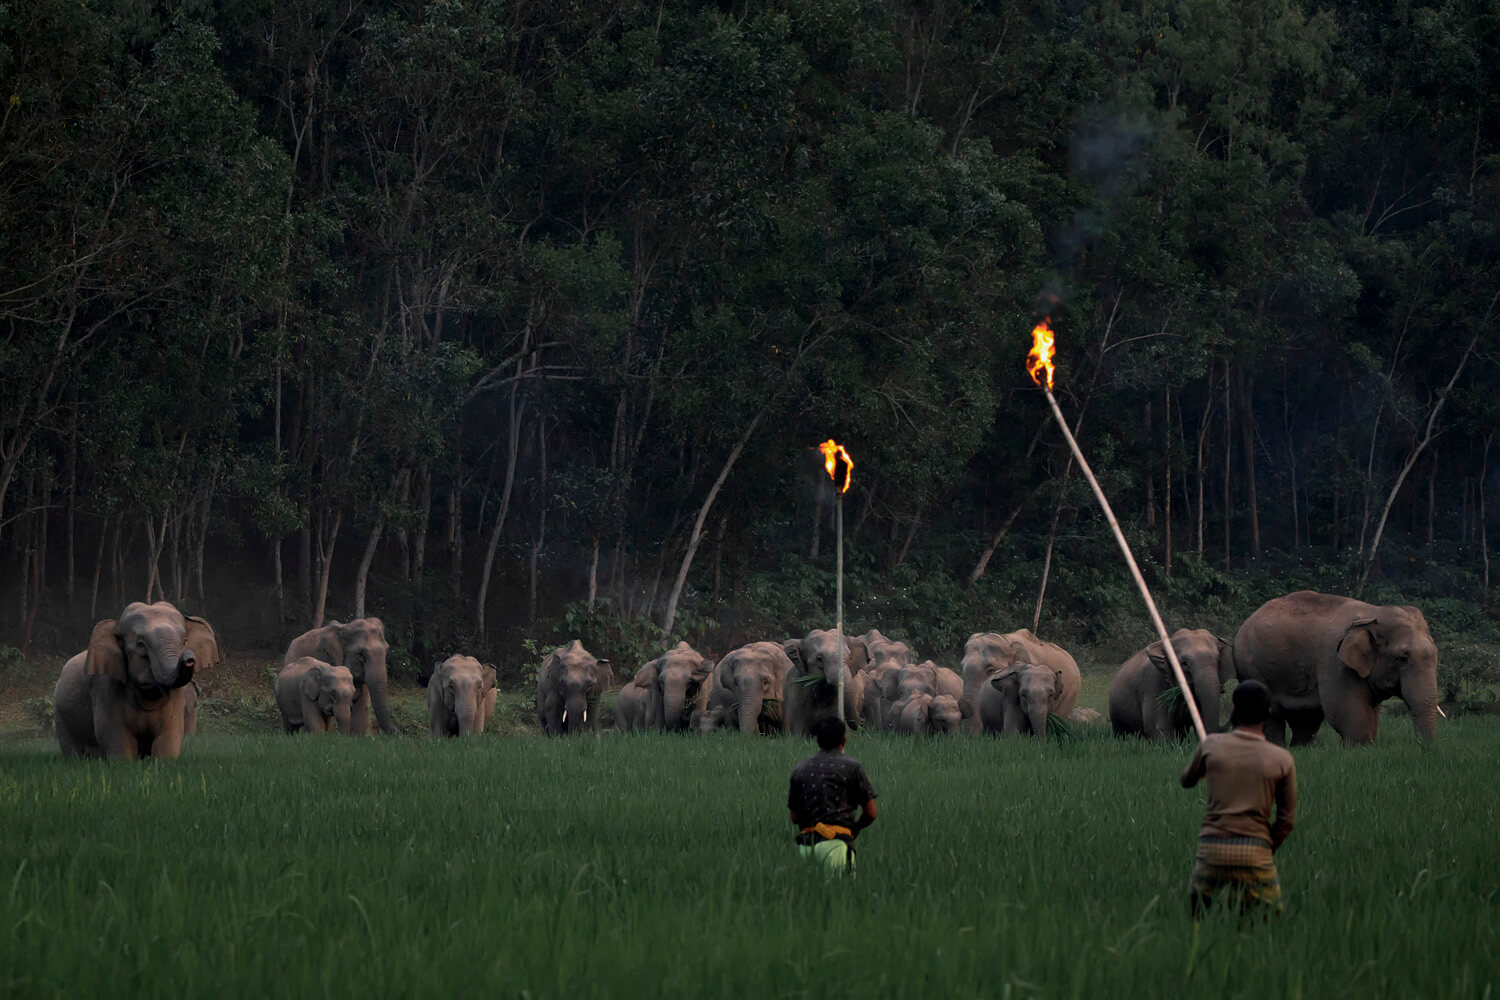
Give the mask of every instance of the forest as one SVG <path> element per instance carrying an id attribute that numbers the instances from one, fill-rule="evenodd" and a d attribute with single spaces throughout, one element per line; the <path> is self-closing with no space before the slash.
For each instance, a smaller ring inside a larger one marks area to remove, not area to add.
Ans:
<path id="1" fill-rule="evenodd" d="M 671 636 L 725 643 L 799 632 L 832 613 L 834 494 L 814 446 L 833 436 L 856 462 L 844 507 L 850 616 L 949 650 L 973 629 L 1030 626 L 1091 640 L 1147 626 L 1104 523 L 1024 365 L 1033 324 L 1048 317 L 1058 334 L 1058 397 L 1168 610 L 1228 621 L 1251 597 L 1307 587 L 1422 604 L 1445 634 L 1492 634 L 1490 542 L 1500 404 L 1500 5 L 1493 0 L 1264 0 L 816 0 L 700 3 L 689 0 L 227 0 L 16 0 L 0 9 L 0 638 L 26 654 L 80 649 L 90 623 L 148 595 L 211 615 L 230 648 L 272 647 L 325 618 L 380 614 L 394 646 L 420 660 L 461 647 L 515 663 L 525 636 L 606 635 L 618 648 Z"/>

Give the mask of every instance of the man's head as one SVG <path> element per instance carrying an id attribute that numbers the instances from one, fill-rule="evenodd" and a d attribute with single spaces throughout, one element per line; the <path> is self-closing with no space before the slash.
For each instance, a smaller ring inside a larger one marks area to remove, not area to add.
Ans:
<path id="1" fill-rule="evenodd" d="M 813 734 L 821 750 L 827 751 L 841 748 L 845 745 L 847 729 L 844 722 L 835 717 L 830 716 L 820 720 L 814 725 Z"/>
<path id="2" fill-rule="evenodd" d="M 1232 709 L 1230 721 L 1232 726 L 1254 726 L 1262 724 L 1268 720 L 1271 714 L 1272 698 L 1269 689 L 1260 681 L 1251 679 L 1242 681 L 1236 686 L 1232 694 Z"/>

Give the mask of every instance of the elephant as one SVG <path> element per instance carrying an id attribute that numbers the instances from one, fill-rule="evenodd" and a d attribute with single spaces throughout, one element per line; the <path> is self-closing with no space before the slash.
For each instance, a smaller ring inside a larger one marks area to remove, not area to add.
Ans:
<path id="1" fill-rule="evenodd" d="M 482 734 L 495 709 L 497 694 L 497 670 L 493 665 L 481 663 L 471 656 L 455 655 L 436 665 L 429 678 L 427 696 L 431 734 L 438 737 Z"/>
<path id="2" fill-rule="evenodd" d="M 1067 718 L 1072 711 L 1081 687 L 1081 677 L 1076 666 L 1054 667 L 1046 664 L 1020 663 L 1003 668 L 981 686 L 977 715 L 984 732 L 1001 732 L 1006 735 L 1029 734 L 1035 736 L 1045 736 L 1047 715 L 1052 714 Z"/>
<path id="3" fill-rule="evenodd" d="M 865 690 L 865 669 L 869 662 L 869 651 L 863 638 L 845 635 L 840 650 L 835 631 L 814 629 L 801 639 L 787 639 L 782 646 L 792 665 L 787 677 L 785 702 L 788 727 L 793 734 L 810 737 L 817 719 L 837 714 L 837 682 L 842 671 L 844 687 L 843 718 L 851 729 L 857 728 L 862 720 Z"/>
<path id="4" fill-rule="evenodd" d="M 878 730 L 888 730 L 892 728 L 892 722 L 885 714 L 890 706 L 886 700 L 877 694 L 883 689 L 884 678 L 892 671 L 912 665 L 916 660 L 915 651 L 905 642 L 889 639 L 877 630 L 871 629 L 862 637 L 869 654 L 869 662 L 864 671 L 865 677 L 864 724 Z"/>
<path id="5" fill-rule="evenodd" d="M 1019 663 L 1045 664 L 1075 677 L 1079 677 L 1077 663 L 1067 651 L 1053 643 L 1040 640 L 1027 628 L 1002 635 L 994 633 L 974 633 L 967 641 L 962 662 L 963 697 L 975 710 L 969 720 L 970 733 L 977 735 L 981 730 L 980 703 L 981 687 L 989 680 L 1006 668 Z M 1078 685 L 1074 684 L 1075 699 Z"/>
<path id="6" fill-rule="evenodd" d="M 681 730 L 689 728 L 691 708 L 700 701 L 700 693 L 713 672 L 714 663 L 703 657 L 686 642 L 679 642 L 676 647 L 642 666 L 630 683 L 621 692 L 621 699 L 629 698 L 627 711 L 634 707 L 636 720 L 628 720 L 617 705 L 617 717 L 630 729 L 629 721 L 661 730 Z M 633 687 L 639 691 L 639 707 L 633 705 L 636 694 Z"/>
<path id="7" fill-rule="evenodd" d="M 65 662 L 53 694 L 58 741 L 64 756 L 110 756 L 131 759 L 147 756 L 174 758 L 179 756 L 190 719 L 196 724 L 196 705 L 188 703 L 195 671 L 209 668 L 220 659 L 215 633 L 205 619 L 183 615 L 170 603 L 130 603 L 116 620 L 103 620 L 94 626 L 87 649 Z"/>
<path id="8" fill-rule="evenodd" d="M 703 733 L 722 727 L 737 727 L 744 733 L 786 732 L 787 719 L 784 709 L 785 685 L 793 665 L 781 643 L 761 641 L 745 645 L 724 656 L 713 668 L 709 682 L 700 689 L 698 706 L 690 718 L 691 727 Z"/>
<path id="9" fill-rule="evenodd" d="M 274 680 L 275 696 L 287 733 L 303 732 L 316 733 L 328 732 L 336 722 L 340 734 L 352 735 L 352 708 L 356 687 L 352 672 L 345 666 L 332 664 L 304 655 L 284 665 Z"/>
<path id="10" fill-rule="evenodd" d="M 1437 649 L 1421 610 L 1410 606 L 1379 606 L 1340 596 L 1301 591 L 1268 601 L 1246 619 L 1235 637 L 1233 653 L 1236 677 L 1263 681 L 1273 694 L 1272 716 L 1265 726 L 1266 738 L 1279 746 L 1290 724 L 1293 746 L 1310 743 L 1326 718 L 1345 744 L 1369 744 L 1377 737 L 1380 702 L 1399 696 L 1410 710 L 1417 737 L 1425 741 L 1433 738 L 1438 708 Z"/>
<path id="11" fill-rule="evenodd" d="M 597 733 L 600 727 L 599 702 L 601 694 L 612 685 L 613 677 L 608 660 L 598 660 L 584 648 L 576 638 L 570 644 L 556 648 L 545 660 L 538 671 L 536 707 L 540 724 L 545 734 L 551 736 L 580 732 L 586 724 Z"/>
<path id="12" fill-rule="evenodd" d="M 1112 677 L 1109 690 L 1109 717 L 1116 735 L 1139 735 L 1151 740 L 1181 739 L 1191 728 L 1191 718 L 1165 654 L 1163 645 L 1159 639 L 1125 661 Z M 1178 629 L 1170 639 L 1190 686 L 1190 690 L 1207 732 L 1218 732 L 1222 686 L 1235 672 L 1233 645 L 1205 630 Z"/>
<path id="13" fill-rule="evenodd" d="M 972 710 L 968 703 L 951 694 L 932 695 L 926 692 L 919 692 L 894 706 L 893 731 L 919 736 L 936 735 L 960 732 Z"/>
<path id="14" fill-rule="evenodd" d="M 900 716 L 906 703 L 923 696 L 929 699 L 946 696 L 952 698 L 962 718 L 967 720 L 969 713 L 963 711 L 962 706 L 971 705 L 963 697 L 963 681 L 954 671 L 937 666 L 932 660 L 886 670 L 878 695 L 882 705 L 881 713 L 886 731 L 909 731 L 911 723 L 900 723 Z M 877 693 L 871 690 L 866 692 L 867 701 Z"/>
<path id="15" fill-rule="evenodd" d="M 351 712 L 351 733 L 360 735 L 370 731 L 369 715 L 372 703 L 382 733 L 394 735 L 397 731 L 388 706 L 387 693 L 387 662 L 388 646 L 380 618 L 368 617 L 344 623 L 335 621 L 303 633 L 291 642 L 283 659 L 283 666 L 306 655 L 330 664 L 348 667 L 355 681 L 355 697 Z"/>
<path id="16" fill-rule="evenodd" d="M 643 667 L 618 692 L 615 708 L 616 727 L 626 731 L 648 728 L 648 690 L 654 677 L 645 673 Z"/>

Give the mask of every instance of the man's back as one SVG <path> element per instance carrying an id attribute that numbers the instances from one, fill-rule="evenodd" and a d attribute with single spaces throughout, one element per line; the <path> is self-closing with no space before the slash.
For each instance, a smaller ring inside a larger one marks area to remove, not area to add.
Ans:
<path id="1" fill-rule="evenodd" d="M 1277 847 L 1290 830 L 1294 819 L 1296 797 L 1294 761 L 1288 751 L 1270 743 L 1260 734 L 1237 729 L 1226 733 L 1211 734 L 1202 743 L 1184 775 L 1185 779 L 1207 778 L 1208 800 L 1201 831 L 1203 836 L 1262 838 Z M 1277 808 L 1274 826 L 1271 817 L 1273 806 Z"/>
<path id="2" fill-rule="evenodd" d="M 821 823 L 851 828 L 859 816 L 862 806 L 876 796 L 861 763 L 835 749 L 821 751 L 798 764 L 792 772 L 787 805 L 804 828 Z"/>

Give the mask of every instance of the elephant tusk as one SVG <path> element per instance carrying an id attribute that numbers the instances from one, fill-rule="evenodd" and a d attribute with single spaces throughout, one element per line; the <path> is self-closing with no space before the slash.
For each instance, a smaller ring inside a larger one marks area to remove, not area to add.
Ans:
<path id="1" fill-rule="evenodd" d="M 1438 714 L 1445 719 L 1448 718 L 1446 714 L 1440 706 L 1436 706 Z"/>

